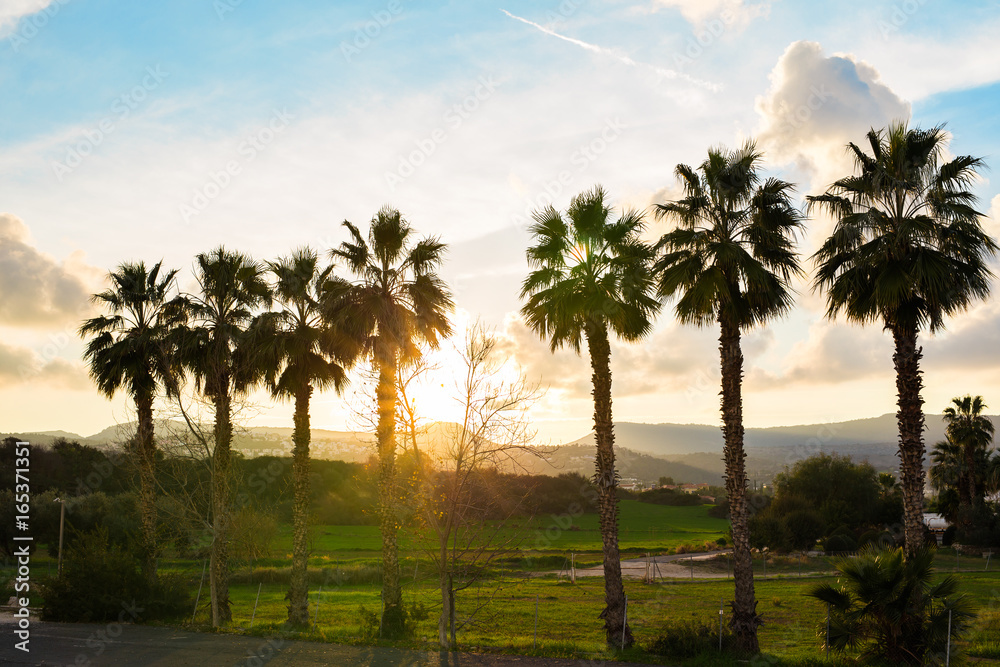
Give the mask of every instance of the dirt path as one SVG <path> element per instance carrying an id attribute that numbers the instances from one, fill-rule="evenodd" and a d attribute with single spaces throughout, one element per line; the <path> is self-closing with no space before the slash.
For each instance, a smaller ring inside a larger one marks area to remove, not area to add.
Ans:
<path id="1" fill-rule="evenodd" d="M 647 571 L 647 561 L 645 557 L 621 560 L 621 565 L 623 578 L 630 579 L 645 579 L 649 570 L 656 579 L 662 578 L 673 579 L 687 578 L 706 579 L 726 579 L 729 575 L 721 573 L 713 573 L 695 572 L 693 578 L 691 569 L 685 562 L 691 560 L 705 560 L 724 553 L 730 553 L 731 549 L 717 551 L 685 554 L 649 556 L 650 567 Z M 603 577 L 603 565 L 590 568 L 577 568 L 576 577 Z M 553 570 L 542 574 L 558 574 L 561 572 Z M 566 570 L 562 569 L 561 573 L 566 574 Z"/>

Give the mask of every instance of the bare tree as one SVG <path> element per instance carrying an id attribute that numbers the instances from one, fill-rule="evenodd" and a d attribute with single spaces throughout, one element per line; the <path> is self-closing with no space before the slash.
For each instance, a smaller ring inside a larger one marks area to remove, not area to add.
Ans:
<path id="1" fill-rule="evenodd" d="M 527 412 L 541 395 L 540 387 L 527 381 L 520 371 L 505 364 L 498 353 L 496 337 L 477 323 L 468 330 L 460 353 L 464 369 L 464 376 L 456 382 L 456 397 L 462 408 L 462 423 L 441 425 L 441 441 L 418 457 L 418 492 L 422 520 L 438 539 L 430 553 L 438 574 L 442 605 L 439 621 L 439 641 L 442 647 L 454 647 L 458 630 L 473 619 L 491 599 L 496 589 L 479 596 L 475 606 L 461 624 L 456 623 L 455 594 L 478 584 L 485 569 L 502 556 L 517 549 L 518 536 L 507 528 L 507 519 L 522 510 L 524 498 L 513 498 L 503 485 L 503 473 L 521 470 L 520 457 L 535 454 L 531 444 L 534 437 L 528 423 Z M 411 442 L 416 445 L 416 416 L 411 397 L 400 401 L 403 418 L 410 426 Z"/>

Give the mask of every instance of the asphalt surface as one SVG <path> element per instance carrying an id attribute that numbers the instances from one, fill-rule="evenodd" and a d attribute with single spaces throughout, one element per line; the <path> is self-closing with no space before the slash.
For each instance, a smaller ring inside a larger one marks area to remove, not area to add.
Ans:
<path id="1" fill-rule="evenodd" d="M 0 618 L 0 665 L 28 665 L 96 667 L 105 665 L 117 667 L 193 667 L 197 666 L 276 667 L 292 665 L 310 667 L 322 665 L 372 667 L 587 667 L 599 665 L 610 667 L 627 667 L 627 663 L 535 658 L 531 657 L 419 651 L 379 647 L 358 647 L 227 634 L 198 633 L 170 628 L 123 624 L 117 625 L 46 623 L 31 618 L 29 653 L 14 648 L 19 639 L 14 634 L 13 616 L 4 613 Z"/>

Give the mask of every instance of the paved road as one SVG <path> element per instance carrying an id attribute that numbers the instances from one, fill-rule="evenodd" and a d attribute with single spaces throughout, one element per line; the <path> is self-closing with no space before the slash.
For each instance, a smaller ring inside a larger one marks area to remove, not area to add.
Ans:
<path id="1" fill-rule="evenodd" d="M 607 667 L 629 667 L 628 663 L 534 658 L 530 657 L 417 651 L 378 647 L 356 647 L 225 634 L 196 633 L 170 628 L 128 625 L 112 626 L 85 624 L 45 623 L 32 619 L 29 654 L 14 648 L 14 626 L 9 613 L 0 617 L 0 664 L 13 665 L 147 667 L 172 667 L 233 666 L 237 667 L 288 666 L 317 667 L 323 665 L 369 667 L 589 667 L 597 664 Z"/>

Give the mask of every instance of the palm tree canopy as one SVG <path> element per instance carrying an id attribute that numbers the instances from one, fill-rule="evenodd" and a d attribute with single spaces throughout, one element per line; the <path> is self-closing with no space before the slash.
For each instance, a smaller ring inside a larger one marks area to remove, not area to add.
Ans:
<path id="1" fill-rule="evenodd" d="M 930 129 L 908 128 L 906 122 L 895 122 L 883 130 L 872 129 L 867 136 L 871 155 L 853 143 L 847 145 L 855 161 L 855 174 L 836 181 L 823 195 L 808 197 L 809 207 L 828 211 L 837 221 L 833 232 L 814 256 L 819 265 L 814 285 L 827 291 L 828 316 L 843 312 L 850 320 L 862 323 L 881 321 L 888 327 L 942 329 L 945 317 L 965 309 L 973 301 L 987 297 L 992 274 L 985 261 L 998 250 L 995 241 L 982 229 L 976 196 L 968 189 L 984 164 L 981 159 L 962 155 L 944 163 L 947 135 L 941 125 Z"/>
<path id="2" fill-rule="evenodd" d="M 168 301 L 168 292 L 175 281 L 176 269 L 160 275 L 162 261 L 148 269 L 142 261 L 135 263 L 122 263 L 116 271 L 109 273 L 110 288 L 91 297 L 91 302 L 103 306 L 109 314 L 86 320 L 79 328 L 80 337 L 92 337 L 85 348 L 84 359 L 89 361 L 89 370 L 100 391 L 110 398 L 120 389 L 126 389 L 132 397 L 152 397 L 161 383 L 169 392 L 173 389 L 171 362 L 165 343 L 166 335 L 177 315 L 176 301 Z"/>
<path id="3" fill-rule="evenodd" d="M 667 298 L 679 295 L 674 310 L 681 322 L 708 326 L 723 316 L 738 326 L 752 326 L 785 313 L 792 305 L 793 297 L 789 284 L 792 276 L 801 273 L 793 238 L 802 225 L 802 216 L 791 202 L 792 184 L 771 177 L 760 183 L 758 168 L 763 156 L 749 140 L 741 149 L 729 151 L 722 147 L 709 149 L 707 158 L 696 170 L 681 163 L 674 170 L 684 187 L 684 198 L 656 205 L 656 217 L 672 220 L 677 227 L 663 236 L 655 248 L 661 253 L 653 268 L 659 276 L 659 295 Z"/>
<path id="4" fill-rule="evenodd" d="M 208 396 L 217 396 L 224 388 L 221 384 L 232 381 L 237 389 L 243 389 L 258 378 L 262 369 L 249 364 L 237 364 L 236 347 L 244 341 L 247 328 L 252 321 L 256 310 L 271 305 L 273 295 L 264 275 L 264 267 L 249 256 L 220 247 L 210 252 L 197 255 L 195 271 L 199 289 L 198 293 L 184 296 L 184 311 L 191 324 L 178 327 L 175 332 L 180 356 L 185 366 L 192 370 L 197 387 L 204 390 Z"/>
<path id="5" fill-rule="evenodd" d="M 323 389 L 333 386 L 339 393 L 347 384 L 345 367 L 351 364 L 359 351 L 357 336 L 351 336 L 346 316 L 331 323 L 326 317 L 326 313 L 341 312 L 343 293 L 332 279 L 332 266 L 320 267 L 317 251 L 303 247 L 267 266 L 274 277 L 273 295 L 281 307 L 258 316 L 251 327 L 250 343 L 245 347 L 247 353 L 255 356 L 263 371 L 265 381 L 274 396 L 290 396 L 310 386 Z"/>
<path id="6" fill-rule="evenodd" d="M 981 396 L 967 395 L 963 397 L 956 397 L 952 399 L 952 405 L 944 409 L 943 416 L 944 420 L 947 424 L 946 430 L 949 438 L 964 446 L 979 450 L 986 451 L 992 442 L 995 432 L 995 427 L 989 417 L 983 414 L 983 410 L 987 407 Z"/>
<path id="7" fill-rule="evenodd" d="M 353 224 L 345 220 L 343 224 L 349 231 L 351 238 L 329 252 L 334 259 L 343 261 L 359 281 L 353 286 L 339 278 L 331 277 L 328 289 L 332 298 L 329 303 L 344 305 L 348 300 L 352 320 L 363 329 L 362 351 L 367 355 L 375 354 L 380 345 L 403 360 L 418 356 L 420 341 L 436 348 L 440 338 L 450 335 L 452 328 L 447 315 L 453 307 L 452 297 L 445 283 L 437 273 L 447 246 L 435 237 L 427 237 L 411 244 L 414 231 L 398 210 L 385 205 L 371 221 L 367 238 Z"/>
<path id="8" fill-rule="evenodd" d="M 521 298 L 529 297 L 521 311 L 528 325 L 541 336 L 549 339 L 552 351 L 566 345 L 579 352 L 582 338 L 588 323 L 602 324 L 624 340 L 635 341 L 647 335 L 652 327 L 651 320 L 661 305 L 654 297 L 655 286 L 650 269 L 653 256 L 652 248 L 640 239 L 645 225 L 643 214 L 626 210 L 616 221 L 606 201 L 606 192 L 599 186 L 574 198 L 564 216 L 550 206 L 534 213 L 535 224 L 529 229 L 538 242 L 527 250 L 529 265 L 534 269 L 522 283 Z"/>

